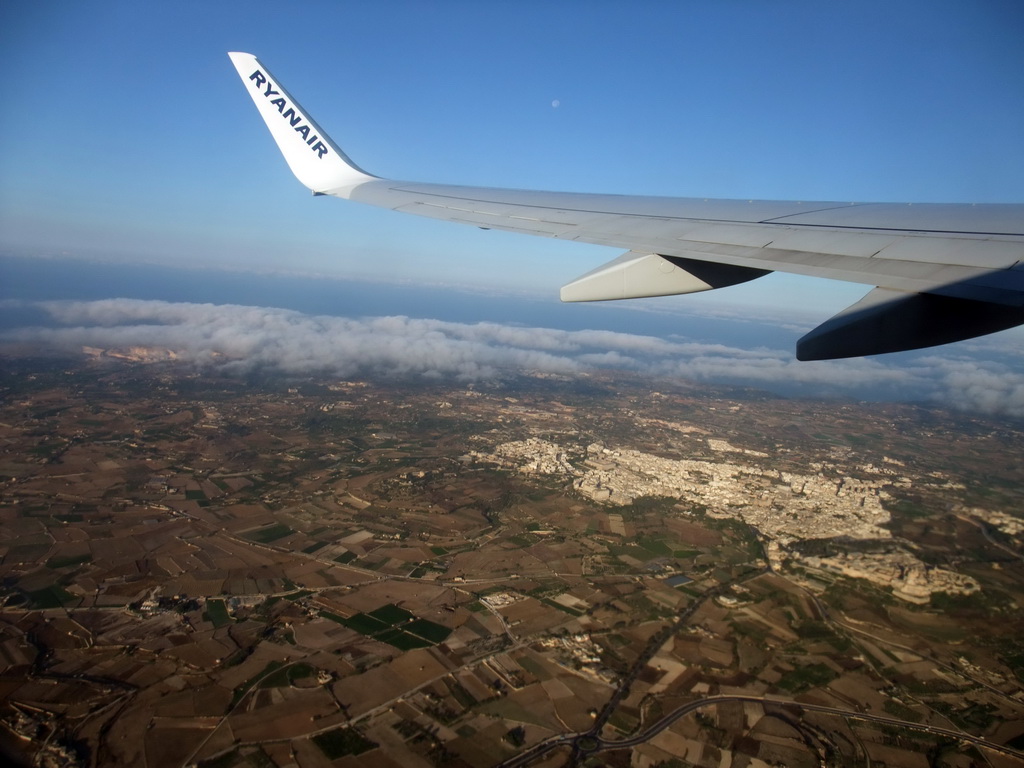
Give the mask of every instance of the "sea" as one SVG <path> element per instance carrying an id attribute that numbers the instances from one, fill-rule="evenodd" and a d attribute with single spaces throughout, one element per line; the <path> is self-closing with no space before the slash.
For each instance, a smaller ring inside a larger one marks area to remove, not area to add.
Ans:
<path id="1" fill-rule="evenodd" d="M 119 298 L 282 308 L 309 314 L 359 318 L 397 315 L 465 323 L 490 322 L 497 324 L 569 330 L 601 330 L 746 348 L 761 346 L 777 349 L 794 348 L 799 332 L 756 320 L 707 317 L 687 312 L 680 296 L 624 302 L 561 303 L 553 286 L 550 297 L 518 295 L 438 285 L 420 285 L 353 280 L 335 276 L 248 272 L 242 270 L 181 268 L 166 265 L 93 262 L 68 258 L 2 257 L 0 265 L 0 330 L 54 322 L 34 302 L 62 300 L 85 301 Z"/>

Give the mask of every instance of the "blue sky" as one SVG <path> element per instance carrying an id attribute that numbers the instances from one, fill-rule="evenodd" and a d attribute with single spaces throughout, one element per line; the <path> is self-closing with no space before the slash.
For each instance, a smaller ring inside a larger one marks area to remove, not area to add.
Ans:
<path id="1" fill-rule="evenodd" d="M 810 199 L 1011 202 L 1024 201 L 1024 10 L 1019 2 L 763 2 L 726 0 L 713 2 L 210 3 L 64 2 L 6 3 L 0 11 L 0 63 L 4 74 L 5 108 L 0 111 L 0 249 L 9 254 L 55 253 L 166 262 L 290 269 L 555 292 L 560 284 L 617 254 L 606 249 L 462 228 L 311 197 L 289 174 L 224 55 L 229 49 L 256 52 L 358 164 L 379 175 L 417 180 L 518 187 L 648 194 Z M 779 277 L 763 288 L 756 283 L 732 293 L 771 301 L 806 281 Z M 837 285 L 828 288 L 855 299 L 862 288 Z"/>
<path id="2" fill-rule="evenodd" d="M 309 195 L 287 169 L 225 54 L 233 49 L 255 53 L 358 164 L 379 176 L 476 185 L 656 195 L 850 201 L 1023 202 L 1024 185 L 1024 6 L 1018 0 L 824 3 L 819 1 L 587 2 L 202 2 L 150 3 L 99 1 L 0 4 L 0 57 L 5 106 L 0 110 L 0 256 L 45 257 L 327 275 L 417 286 L 468 287 L 482 295 L 511 292 L 555 301 L 559 286 L 619 254 L 612 249 L 461 227 Z M 864 294 L 865 286 L 775 274 L 722 292 L 628 303 L 631 308 L 767 322 L 788 332 L 761 367 L 781 379 L 816 375 L 790 373 L 793 332 L 813 327 Z M 1014 413 L 1024 413 L 1024 377 L 1004 370 L 1007 359 L 1022 367 L 1020 329 L 943 349 L 982 361 Z M 898 355 L 882 357 L 886 370 L 916 362 Z M 132 287 L 111 284 L 108 296 L 132 298 Z M 973 383 L 957 369 L 949 393 Z M 840 382 L 849 375 L 840 367 L 820 379 Z M 715 344 L 721 340 L 691 334 L 688 341 Z M 878 376 L 877 362 L 867 361 L 866 377 Z M 666 335 L 684 327 L 669 318 Z"/>

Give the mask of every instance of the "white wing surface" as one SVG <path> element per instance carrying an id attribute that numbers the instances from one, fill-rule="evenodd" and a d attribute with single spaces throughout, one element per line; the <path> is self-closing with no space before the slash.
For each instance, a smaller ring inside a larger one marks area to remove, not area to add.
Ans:
<path id="1" fill-rule="evenodd" d="M 258 59 L 247 53 L 230 53 L 230 57 L 285 158 L 298 179 L 312 191 L 403 212 L 475 226 L 623 248 L 626 254 L 561 288 L 563 301 L 589 301 L 680 294 L 730 286 L 776 270 L 874 285 L 865 297 L 798 341 L 797 358 L 807 360 L 860 356 L 925 347 L 968 338 L 1024 324 L 1024 204 L 912 204 L 768 201 L 626 196 L 499 189 L 396 181 L 377 178 L 359 169 L 307 114 Z"/>

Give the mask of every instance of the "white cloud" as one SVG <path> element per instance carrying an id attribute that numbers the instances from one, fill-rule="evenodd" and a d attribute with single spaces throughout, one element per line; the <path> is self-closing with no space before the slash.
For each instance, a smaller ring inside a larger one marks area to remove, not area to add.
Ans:
<path id="1" fill-rule="evenodd" d="M 714 383 L 734 383 L 807 394 L 936 401 L 968 410 L 1024 416 L 1024 374 L 1004 363 L 981 358 L 966 345 L 946 347 L 916 356 L 857 359 L 806 363 L 794 360 L 790 350 L 734 347 L 599 330 L 574 331 L 484 323 L 471 324 L 398 316 L 359 318 L 308 315 L 287 309 L 117 299 L 87 302 L 40 302 L 59 327 L 24 327 L 5 332 L 3 340 L 71 351 L 87 346 L 110 348 L 144 346 L 170 348 L 192 364 L 241 371 L 269 365 L 293 373 L 327 372 L 339 376 L 383 374 L 418 375 L 468 381 L 490 379 L 522 370 L 567 374 L 603 367 Z"/>

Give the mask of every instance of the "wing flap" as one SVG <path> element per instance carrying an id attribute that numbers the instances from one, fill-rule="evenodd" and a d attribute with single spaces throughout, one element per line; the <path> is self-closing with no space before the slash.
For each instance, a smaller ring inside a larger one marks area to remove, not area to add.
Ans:
<path id="1" fill-rule="evenodd" d="M 777 223 L 833 228 L 950 234 L 1005 235 L 1020 237 L 1024 232 L 1024 204 L 896 203 L 868 203 L 835 207 L 795 213 L 773 219 Z"/>
<path id="2" fill-rule="evenodd" d="M 778 250 L 816 253 L 826 253 L 863 258 L 871 258 L 895 241 L 896 235 L 854 231 L 854 232 L 814 228 L 786 227 L 778 231 L 770 244 Z"/>
<path id="3" fill-rule="evenodd" d="M 925 262 L 958 265 L 969 264 L 990 269 L 1004 269 L 1012 266 L 1024 257 L 1024 250 L 1020 242 L 960 237 L 951 237 L 939 238 L 915 235 L 898 238 L 879 252 L 879 256 L 893 260 Z"/>

